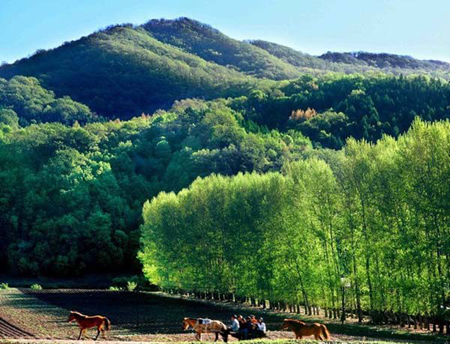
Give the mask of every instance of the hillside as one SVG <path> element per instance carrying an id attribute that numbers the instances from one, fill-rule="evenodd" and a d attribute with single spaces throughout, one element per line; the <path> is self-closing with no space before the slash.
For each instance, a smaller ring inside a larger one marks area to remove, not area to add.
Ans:
<path id="1" fill-rule="evenodd" d="M 361 66 L 368 66 L 382 69 L 393 68 L 417 70 L 424 70 L 429 72 L 436 71 L 440 71 L 450 73 L 450 63 L 433 60 L 419 60 L 410 56 L 382 53 L 356 52 L 348 52 L 342 53 L 332 52 L 328 52 L 318 57 L 321 58 L 319 59 L 335 63 L 340 63 Z"/>
<path id="2" fill-rule="evenodd" d="M 75 100 L 86 104 L 95 112 L 105 116 L 126 118 L 132 116 L 152 112 L 157 109 L 170 107 L 174 100 L 195 97 L 216 98 L 222 96 L 236 96 L 244 93 L 249 84 L 254 83 L 252 78 L 233 70 L 204 60 L 197 56 L 184 52 L 177 48 L 160 42 L 143 29 L 126 25 L 112 27 L 48 51 L 41 51 L 30 57 L 0 68 L 0 77 L 9 78 L 15 75 L 33 76 L 40 80 L 43 86 L 54 91 L 57 96 L 69 95 Z"/>
<path id="3" fill-rule="evenodd" d="M 258 77 L 267 78 L 276 80 L 291 79 L 300 76 L 300 71 L 295 66 L 284 61 L 264 50 L 249 43 L 230 38 L 219 31 L 210 26 L 188 18 L 180 18 L 176 20 L 151 20 L 142 26 L 157 39 L 162 42 L 176 46 L 188 52 L 196 55 L 206 60 Z"/>
<path id="4" fill-rule="evenodd" d="M 421 74 L 450 79 L 450 64 L 446 62 L 433 60 L 419 60 L 409 56 L 382 53 L 378 54 L 366 52 L 343 53 L 333 52 L 328 52 L 319 56 L 310 55 L 282 45 L 261 40 L 250 40 L 251 44 L 265 50 L 271 54 L 303 71 L 311 73 L 317 73 L 318 71 L 337 72 L 349 74 L 354 73 L 391 73 L 395 75 Z"/>
<path id="5" fill-rule="evenodd" d="M 4 79 L 0 78 L 0 124 L 5 124 L 13 127 L 24 126 L 34 123 L 49 122 L 59 122 L 67 125 L 71 125 L 75 123 L 83 124 L 90 122 L 99 121 L 98 117 L 92 114 L 90 110 L 86 105 L 73 101 L 70 97 L 56 98 L 53 92 L 42 87 L 36 78 L 19 76 L 15 76 L 8 81 Z"/>
<path id="6" fill-rule="evenodd" d="M 175 20 L 152 20 L 140 26 L 128 24 L 112 26 L 48 51 L 40 50 L 30 57 L 19 60 L 13 64 L 0 66 L 0 78 L 9 79 L 18 75 L 37 78 L 41 86 L 54 93 L 56 97 L 70 96 L 71 100 L 87 105 L 93 113 L 104 117 L 127 119 L 143 113 L 152 113 L 160 108 L 167 109 L 177 100 L 188 98 L 199 98 L 210 100 L 221 97 L 249 96 L 255 88 L 265 91 L 276 88 L 279 80 L 295 79 L 307 74 L 319 76 L 332 72 L 351 74 L 358 73 L 369 75 L 381 73 L 399 75 L 419 74 L 448 79 L 450 75 L 449 63 L 434 61 L 420 61 L 409 57 L 385 54 L 355 53 L 328 53 L 318 57 L 306 54 L 278 44 L 259 40 L 251 41 L 238 41 L 205 24 L 186 18 L 180 18 Z"/>

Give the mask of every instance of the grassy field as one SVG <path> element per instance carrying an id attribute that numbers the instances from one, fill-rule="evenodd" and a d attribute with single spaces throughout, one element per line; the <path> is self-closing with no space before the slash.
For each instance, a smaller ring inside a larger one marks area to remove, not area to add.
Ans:
<path id="1" fill-rule="evenodd" d="M 160 293 L 136 293 L 124 291 L 114 291 L 79 289 L 32 290 L 28 289 L 12 289 L 0 292 L 0 343 L 69 343 L 77 339 L 79 331 L 76 325 L 67 323 L 69 310 L 76 310 L 86 314 L 99 314 L 107 316 L 111 320 L 112 328 L 108 333 L 109 341 L 190 343 L 194 340 L 193 332 L 181 332 L 181 321 L 183 317 L 207 317 L 221 320 L 228 324 L 231 313 L 237 313 L 245 315 L 252 314 L 264 316 L 268 329 L 268 339 L 264 343 L 286 344 L 295 342 L 292 332 L 278 331 L 285 314 L 266 311 L 228 303 L 214 303 L 165 295 Z M 328 319 L 317 319 L 300 316 L 307 321 L 321 321 L 326 324 L 331 334 L 333 342 L 351 343 L 390 342 L 423 342 L 446 343 L 445 337 L 384 327 L 350 324 L 341 325 Z M 204 341 L 213 341 L 214 335 L 204 335 Z M 97 333 L 95 329 L 87 334 L 90 339 Z M 309 339 L 301 342 L 308 343 Z"/>

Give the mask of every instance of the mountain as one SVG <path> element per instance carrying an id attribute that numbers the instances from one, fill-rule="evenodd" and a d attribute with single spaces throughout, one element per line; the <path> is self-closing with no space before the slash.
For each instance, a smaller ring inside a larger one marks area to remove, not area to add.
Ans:
<path id="1" fill-rule="evenodd" d="M 247 42 L 233 39 L 225 35 L 218 30 L 210 26 L 188 18 L 180 18 L 176 20 L 151 20 L 142 26 L 146 30 L 154 37 L 162 42 L 176 46 L 185 51 L 196 55 L 208 61 L 240 71 L 246 74 L 262 78 L 267 78 L 276 80 L 291 79 L 300 76 L 300 71 L 295 66 L 284 61 L 264 50 Z"/>
<path id="2" fill-rule="evenodd" d="M 382 53 L 356 52 L 348 52 L 342 53 L 332 52 L 328 52 L 318 57 L 321 58 L 319 59 L 335 63 L 340 63 L 363 66 L 367 66 L 384 69 L 391 68 L 409 69 L 416 70 L 436 71 L 440 70 L 449 73 L 450 71 L 450 63 L 433 60 L 419 60 L 410 56 Z"/>
<path id="3" fill-rule="evenodd" d="M 12 64 L 0 66 L 0 78 L 9 79 L 19 75 L 36 78 L 41 86 L 59 98 L 69 96 L 71 100 L 87 105 L 94 116 L 125 119 L 144 113 L 152 113 L 158 109 L 167 109 L 177 100 L 188 98 L 199 98 L 210 100 L 220 97 L 232 97 L 247 96 L 256 88 L 264 90 L 274 89 L 280 80 L 298 79 L 307 73 L 316 76 L 330 72 L 372 74 L 419 74 L 450 79 L 450 64 L 437 61 L 423 61 L 404 56 L 386 54 L 354 53 L 328 53 L 318 57 L 303 53 L 278 44 L 259 40 L 251 41 L 240 41 L 229 37 L 210 26 L 188 18 L 181 18 L 174 20 L 152 20 L 138 27 L 130 24 L 115 25 L 47 51 L 40 50 L 30 57 L 19 60 Z"/>
<path id="4" fill-rule="evenodd" d="M 29 58 L 22 59 L 11 65 L 5 65 L 0 68 L 0 76 L 7 79 L 17 75 L 32 76 L 37 78 L 43 86 L 55 92 L 57 96 L 69 95 L 75 100 L 86 104 L 95 112 L 108 117 L 130 117 L 144 112 L 148 113 L 160 108 L 167 108 L 177 99 L 197 97 L 212 98 L 241 95 L 256 80 L 237 71 L 208 61 L 173 46 L 158 41 L 142 28 L 129 25 L 122 25 L 108 28 L 51 50 L 38 52 Z"/>
<path id="5" fill-rule="evenodd" d="M 249 43 L 259 48 L 263 49 L 272 55 L 296 67 L 303 68 L 308 68 L 330 70 L 332 69 L 332 65 L 326 61 L 315 56 L 310 55 L 282 45 L 262 40 L 250 40 Z"/>
<path id="6" fill-rule="evenodd" d="M 310 55 L 285 46 L 274 43 L 261 40 L 252 40 L 248 42 L 262 49 L 284 61 L 300 69 L 329 71 L 349 73 L 385 72 L 391 72 L 394 74 L 427 74 L 448 79 L 450 78 L 450 63 L 433 60 L 419 60 L 409 56 L 382 53 L 356 52 L 348 53 L 328 52 L 319 56 Z"/>

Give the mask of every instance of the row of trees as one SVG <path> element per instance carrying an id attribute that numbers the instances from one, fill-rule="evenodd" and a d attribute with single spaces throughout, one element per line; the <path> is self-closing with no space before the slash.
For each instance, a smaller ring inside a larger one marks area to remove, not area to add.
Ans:
<path id="1" fill-rule="evenodd" d="M 392 311 L 411 314 L 426 313 L 442 315 L 450 305 L 450 229 L 449 225 L 450 165 L 450 122 L 428 123 L 416 120 L 410 130 L 396 140 L 386 136 L 376 144 L 361 141 L 349 140 L 341 152 L 314 151 L 307 160 L 284 164 L 283 173 L 245 174 L 229 177 L 216 175 L 196 180 L 189 188 L 177 193 L 162 193 L 144 205 L 142 237 L 143 250 L 140 254 L 146 276 L 164 288 L 227 293 L 275 302 L 321 306 L 327 309 L 339 308 L 345 292 L 345 307 L 355 309 L 361 320 L 363 311 Z"/>

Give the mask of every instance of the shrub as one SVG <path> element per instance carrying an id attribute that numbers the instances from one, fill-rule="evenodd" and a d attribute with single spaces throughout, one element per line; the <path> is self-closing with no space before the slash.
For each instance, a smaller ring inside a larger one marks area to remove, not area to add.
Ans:
<path id="1" fill-rule="evenodd" d="M 110 286 L 108 290 L 111 291 L 121 291 L 122 289 L 118 287 L 114 286 Z"/>
<path id="2" fill-rule="evenodd" d="M 138 285 L 137 282 L 132 281 L 128 281 L 127 284 L 127 290 L 130 291 L 130 292 L 135 290 Z"/>
<path id="3" fill-rule="evenodd" d="M 10 288 L 8 284 L 9 283 L 0 283 L 0 290 L 9 290 Z"/>
<path id="4" fill-rule="evenodd" d="M 43 289 L 41 285 L 37 284 L 34 284 L 29 287 L 33 290 L 41 290 Z"/>

